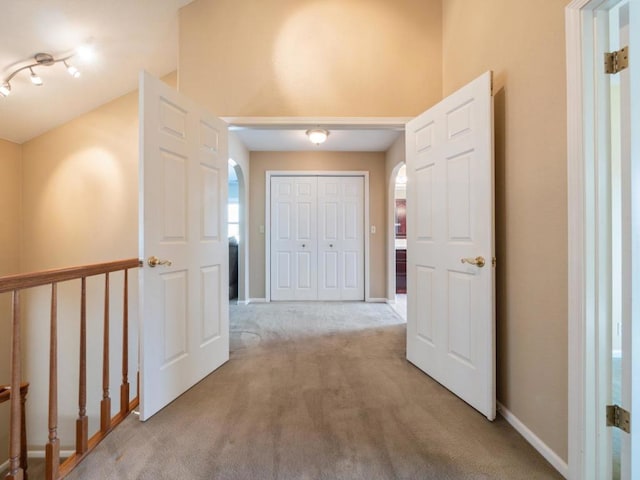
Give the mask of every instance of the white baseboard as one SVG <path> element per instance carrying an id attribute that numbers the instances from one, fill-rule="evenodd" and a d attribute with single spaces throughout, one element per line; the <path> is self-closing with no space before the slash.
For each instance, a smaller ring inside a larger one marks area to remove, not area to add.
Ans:
<path id="1" fill-rule="evenodd" d="M 45 450 L 28 450 L 28 458 L 45 458 Z M 60 457 L 62 458 L 66 458 L 72 456 L 75 452 L 75 450 L 60 450 Z"/>
<path id="2" fill-rule="evenodd" d="M 569 471 L 568 464 L 560 457 L 534 433 L 502 404 L 498 402 L 497 409 L 503 418 L 534 447 L 564 478 L 568 478 Z"/>
<path id="3" fill-rule="evenodd" d="M 247 300 L 247 304 L 252 303 L 267 303 L 267 302 L 266 298 L 251 298 Z"/>
<path id="4" fill-rule="evenodd" d="M 45 458 L 45 450 L 28 450 L 27 457 L 30 458 Z M 71 456 L 75 453 L 75 450 L 60 450 L 60 458 L 67 458 Z M 0 465 L 0 472 L 8 470 L 9 466 L 9 459 L 8 459 Z"/>
<path id="5" fill-rule="evenodd" d="M 247 305 L 252 301 L 249 299 L 245 300 L 237 300 L 237 305 Z"/>
<path id="6" fill-rule="evenodd" d="M 374 298 L 372 297 L 367 300 L 368 303 L 387 303 L 387 299 L 385 298 Z"/>

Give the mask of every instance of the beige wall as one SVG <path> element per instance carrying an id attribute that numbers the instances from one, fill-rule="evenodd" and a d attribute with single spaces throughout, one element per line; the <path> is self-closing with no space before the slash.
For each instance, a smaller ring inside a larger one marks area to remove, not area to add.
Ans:
<path id="1" fill-rule="evenodd" d="M 23 144 L 23 190 L 21 270 L 26 272 L 134 257 L 138 256 L 138 94 L 132 92 Z M 34 289 L 25 294 L 24 309 L 24 332 L 27 340 L 24 378 L 31 382 L 28 410 L 28 437 L 30 445 L 40 449 L 46 443 L 47 369 L 49 292 L 45 289 Z M 79 282 L 67 282 L 59 285 L 59 369 L 60 437 L 63 448 L 71 446 L 75 440 L 74 419 L 77 415 Z M 98 409 L 101 396 L 102 302 L 104 295 L 103 276 L 88 280 L 88 413 L 90 421 L 90 434 L 98 429 Z M 118 405 L 121 363 L 122 274 L 113 274 L 111 285 L 111 394 L 114 413 Z M 133 270 L 130 276 L 130 381 L 135 395 L 135 374 L 137 367 L 137 329 L 135 312 L 137 307 L 137 275 Z M 171 85 L 175 85 L 177 76 L 174 72 L 162 79 Z"/>
<path id="2" fill-rule="evenodd" d="M 105 261 L 137 256 L 138 156 L 138 124 L 137 93 L 131 93 L 28 142 L 23 145 L 24 165 L 24 237 L 22 266 L 24 271 L 63 267 L 91 262 Z"/>
<path id="3" fill-rule="evenodd" d="M 21 202 L 21 168 L 22 146 L 0 139 L 0 203 L 2 210 L 0 217 L 0 276 L 18 273 L 19 267 Z M 11 329 L 11 294 L 0 294 L 0 351 L 3 355 L 0 359 L 0 384 L 10 384 L 9 360 Z M 8 432 L 9 402 L 0 405 L 0 465 L 8 458 Z"/>
<path id="4" fill-rule="evenodd" d="M 443 91 L 447 95 L 490 68 L 494 73 L 496 148 L 496 241 L 498 264 L 497 274 L 498 398 L 504 405 L 563 459 L 567 459 L 567 226 L 564 11 L 567 0 L 550 0 L 543 2 L 515 2 L 511 0 L 448 0 L 443 3 Z"/>
<path id="5" fill-rule="evenodd" d="M 251 298 L 265 298 L 265 235 L 260 232 L 260 226 L 265 224 L 265 193 L 266 171 L 270 170 L 281 171 L 369 171 L 370 205 L 370 225 L 376 225 L 377 234 L 370 234 L 370 297 L 383 299 L 386 295 L 386 229 L 385 208 L 386 202 L 385 157 L 384 153 L 322 152 L 305 151 L 307 152 L 251 152 L 250 177 L 250 259 L 251 271 L 250 286 Z"/>
<path id="6" fill-rule="evenodd" d="M 197 0 L 180 11 L 179 83 L 181 91 L 202 103 L 216 115 L 253 116 L 406 116 L 416 114 L 441 99 L 441 0 L 278 0 L 266 2 L 262 0 Z"/>
<path id="7" fill-rule="evenodd" d="M 133 92 L 23 144 L 23 272 L 136 257 L 138 248 L 138 122 L 137 93 Z M 31 445 L 42 446 L 46 441 L 48 323 L 48 293 L 46 289 L 33 289 L 25 295 L 24 330 L 27 341 L 24 378 L 31 382 L 28 410 L 29 419 L 28 438 Z M 74 444 L 73 419 L 77 414 L 79 282 L 67 282 L 59 286 L 59 367 L 61 384 L 66 387 L 59 390 L 60 412 L 60 435 L 63 448 Z M 103 280 L 96 278 L 88 281 L 88 413 L 90 417 L 90 432 L 96 431 L 100 397 L 101 345 L 101 307 L 103 296 Z M 112 326 L 111 391 L 117 404 L 121 356 L 121 274 L 114 274 L 112 286 Z M 137 341 L 134 324 L 132 346 Z M 135 271 L 131 282 L 135 292 Z M 134 348 L 130 353 L 136 357 Z M 132 372 L 136 371 L 132 361 Z"/>

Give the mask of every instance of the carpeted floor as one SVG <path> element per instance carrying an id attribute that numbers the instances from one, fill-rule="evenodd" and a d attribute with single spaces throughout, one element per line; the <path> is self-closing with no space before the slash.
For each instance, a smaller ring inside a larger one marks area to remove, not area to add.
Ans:
<path id="1" fill-rule="evenodd" d="M 405 324 L 388 305 L 356 303 L 274 303 L 231 307 L 231 360 L 144 424 L 132 415 L 115 431 L 69 476 L 68 480 L 122 479 L 332 479 L 374 480 L 379 479 L 547 479 L 562 478 L 500 416 L 493 424 L 405 360 Z"/>

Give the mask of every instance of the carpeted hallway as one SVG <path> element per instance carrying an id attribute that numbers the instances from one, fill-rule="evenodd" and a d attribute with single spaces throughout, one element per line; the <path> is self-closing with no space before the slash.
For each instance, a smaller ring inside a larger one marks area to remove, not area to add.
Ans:
<path id="1" fill-rule="evenodd" d="M 73 480 L 106 479 L 350 479 L 365 480 L 388 479 L 539 479 L 562 478 L 500 417 L 492 424 L 405 360 L 405 324 L 389 306 L 381 304 L 347 303 L 272 303 L 230 307 L 231 327 L 231 360 L 144 424 L 132 415 L 91 454 L 68 478 Z"/>

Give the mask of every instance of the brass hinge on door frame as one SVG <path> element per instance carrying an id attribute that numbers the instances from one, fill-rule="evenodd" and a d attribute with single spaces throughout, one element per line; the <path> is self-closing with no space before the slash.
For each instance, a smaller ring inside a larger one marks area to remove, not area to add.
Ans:
<path id="1" fill-rule="evenodd" d="M 626 46 L 620 50 L 604 54 L 605 74 L 616 74 L 621 71 L 625 69 L 629 66 L 629 60 L 628 56 L 630 47 Z"/>
<path id="2" fill-rule="evenodd" d="M 630 433 L 630 425 L 631 417 L 630 412 L 617 405 L 606 405 L 606 421 L 607 426 L 617 427 L 627 433 Z"/>

